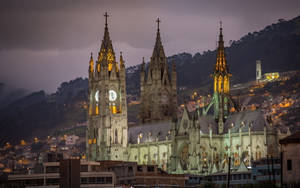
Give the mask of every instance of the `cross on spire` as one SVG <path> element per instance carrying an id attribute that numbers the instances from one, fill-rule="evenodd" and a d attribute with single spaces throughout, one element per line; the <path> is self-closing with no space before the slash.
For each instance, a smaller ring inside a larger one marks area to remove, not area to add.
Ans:
<path id="1" fill-rule="evenodd" d="M 156 21 L 157 22 L 158 28 L 159 31 L 159 24 L 161 21 L 158 17 Z"/>
<path id="2" fill-rule="evenodd" d="M 105 19 L 105 24 L 107 27 L 107 19 L 109 16 L 106 11 L 104 15 Z"/>

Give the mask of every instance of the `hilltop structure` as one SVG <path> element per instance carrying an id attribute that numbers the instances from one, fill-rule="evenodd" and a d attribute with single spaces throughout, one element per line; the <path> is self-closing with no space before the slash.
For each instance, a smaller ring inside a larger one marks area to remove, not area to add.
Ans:
<path id="1" fill-rule="evenodd" d="M 265 120 L 260 110 L 252 111 L 239 111 L 230 96 L 230 83 L 229 79 L 231 75 L 226 60 L 222 29 L 220 27 L 219 43 L 216 64 L 213 74 L 214 90 L 214 96 L 212 101 L 206 108 L 190 111 L 185 107 L 182 117 L 178 119 L 172 109 L 176 109 L 177 102 L 176 85 L 176 74 L 175 65 L 172 66 L 172 72 L 170 77 L 160 36 L 159 19 L 155 47 L 147 71 L 143 60 L 141 72 L 141 96 L 142 100 L 140 116 L 141 124 L 137 126 L 128 128 L 127 123 L 127 111 L 125 83 L 125 70 L 124 59 L 120 56 L 120 66 L 117 65 L 107 26 L 107 14 L 104 15 L 106 19 L 104 37 L 97 62 L 95 67 L 91 56 L 89 71 L 89 111 L 87 131 L 87 156 L 89 160 L 116 160 L 136 162 L 140 164 L 155 164 L 164 170 L 174 174 L 210 174 L 218 172 L 225 172 L 228 168 L 228 160 L 230 155 L 234 169 L 247 170 L 246 166 L 251 166 L 251 161 L 260 159 L 269 155 L 276 157 L 279 152 L 278 140 L 287 135 L 276 130 Z M 211 106 L 214 112 L 210 114 Z M 174 117 L 172 122 L 170 117 Z"/>

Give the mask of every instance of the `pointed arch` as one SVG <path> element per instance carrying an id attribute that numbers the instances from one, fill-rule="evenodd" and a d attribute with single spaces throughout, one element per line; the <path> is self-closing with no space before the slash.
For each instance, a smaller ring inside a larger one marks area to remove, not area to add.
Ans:
<path id="1" fill-rule="evenodd" d="M 115 138 L 115 144 L 118 144 L 118 131 L 119 130 L 115 129 L 115 136 L 114 134 Z"/>

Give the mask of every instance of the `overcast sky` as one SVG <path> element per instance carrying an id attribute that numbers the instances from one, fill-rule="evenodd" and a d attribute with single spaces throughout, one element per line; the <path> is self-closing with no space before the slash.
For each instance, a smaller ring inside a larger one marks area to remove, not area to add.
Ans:
<path id="1" fill-rule="evenodd" d="M 300 0 L 294 0 L 183 0 L 179 1 L 173 0 L 107 0 L 47 0 L 0 0 L 0 81 L 16 87 L 29 89 L 33 91 L 43 89 L 49 92 L 54 92 L 61 82 L 68 81 L 77 77 L 87 77 L 88 63 L 91 51 L 96 55 L 99 50 L 104 30 L 104 19 L 103 14 L 107 11 L 109 15 L 108 21 L 110 34 L 117 57 L 122 50 L 126 66 L 140 64 L 143 56 L 148 62 L 155 42 L 156 24 L 155 20 L 159 17 L 162 21 L 160 25 L 162 40 L 167 57 L 182 52 L 195 53 L 215 49 L 219 25 L 219 21 L 223 20 L 224 38 L 227 45 L 229 40 L 237 40 L 247 33 L 260 30 L 281 18 L 288 20 L 300 15 Z"/>

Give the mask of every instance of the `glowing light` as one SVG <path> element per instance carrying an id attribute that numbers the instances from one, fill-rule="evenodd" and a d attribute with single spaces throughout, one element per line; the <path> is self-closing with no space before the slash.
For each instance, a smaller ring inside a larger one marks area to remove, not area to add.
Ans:
<path id="1" fill-rule="evenodd" d="M 9 168 L 6 168 L 2 171 L 6 173 L 11 173 L 13 171 Z"/>
<path id="2" fill-rule="evenodd" d="M 109 63 L 108 66 L 108 71 L 111 71 L 112 69 L 112 63 Z"/>
<path id="3" fill-rule="evenodd" d="M 95 114 L 98 115 L 99 113 L 99 109 L 98 105 L 96 105 Z"/>
<path id="4" fill-rule="evenodd" d="M 23 146 L 27 145 L 27 143 L 23 140 L 21 140 L 20 144 Z"/>
<path id="5" fill-rule="evenodd" d="M 112 113 L 115 114 L 117 113 L 117 109 L 115 105 L 113 105 L 112 108 Z"/>
<path id="6" fill-rule="evenodd" d="M 100 72 L 100 63 L 98 63 L 97 66 L 97 71 Z"/>
<path id="7" fill-rule="evenodd" d="M 90 64 L 90 72 L 94 72 L 94 63 L 92 58 L 91 57 Z"/>

